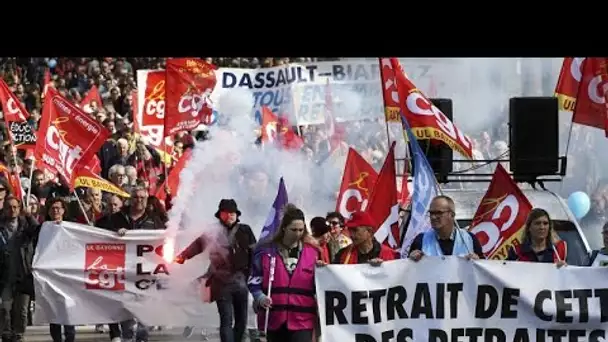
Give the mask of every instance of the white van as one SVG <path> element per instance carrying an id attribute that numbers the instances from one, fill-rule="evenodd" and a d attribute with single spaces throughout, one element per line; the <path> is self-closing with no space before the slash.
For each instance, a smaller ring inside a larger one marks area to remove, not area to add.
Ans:
<path id="1" fill-rule="evenodd" d="M 558 195 L 550 191 L 527 189 L 522 189 L 523 193 L 529 200 L 534 208 L 541 208 L 546 210 L 551 217 L 556 231 L 562 239 L 566 241 L 568 248 L 567 263 L 570 265 L 587 266 L 591 249 L 587 240 L 582 230 L 574 216 L 568 207 L 565 200 Z M 454 200 L 456 208 L 456 219 L 460 227 L 464 228 L 469 226 L 475 214 L 481 200 L 485 194 L 486 190 L 464 190 L 444 189 L 443 193 Z"/>

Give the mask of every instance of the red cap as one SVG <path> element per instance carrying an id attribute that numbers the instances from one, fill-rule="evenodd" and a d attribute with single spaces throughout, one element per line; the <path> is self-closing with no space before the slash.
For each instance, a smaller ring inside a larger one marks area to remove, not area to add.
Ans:
<path id="1" fill-rule="evenodd" d="M 356 227 L 365 226 L 374 227 L 375 223 L 371 216 L 367 213 L 358 211 L 360 212 L 354 212 L 351 216 L 351 217 L 346 223 L 346 227 L 351 229 Z"/>

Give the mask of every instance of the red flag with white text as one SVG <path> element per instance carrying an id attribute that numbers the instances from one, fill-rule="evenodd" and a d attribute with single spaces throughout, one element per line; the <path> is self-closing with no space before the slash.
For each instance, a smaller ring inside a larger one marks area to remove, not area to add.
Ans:
<path id="1" fill-rule="evenodd" d="M 386 120 L 390 122 L 401 122 L 400 113 L 404 114 L 413 132 L 418 140 L 439 140 L 447 144 L 451 148 L 467 158 L 472 160 L 472 140 L 459 129 L 409 80 L 402 68 L 397 58 L 379 58 L 380 64 Z"/>
<path id="2" fill-rule="evenodd" d="M 572 121 L 576 123 L 604 130 L 608 138 L 608 81 L 607 58 L 564 58 L 561 71 L 556 86 L 555 93 L 559 103 L 559 109 L 565 111 L 573 111 Z"/>
<path id="3" fill-rule="evenodd" d="M 3 79 L 0 79 L 0 103 L 2 104 L 4 119 L 9 137 L 12 144 L 18 148 L 25 149 L 35 146 L 36 140 L 36 135 L 34 131 L 27 121 L 29 114 L 24 106 L 10 89 Z"/>
<path id="4" fill-rule="evenodd" d="M 54 88 L 49 88 L 44 103 L 38 134 L 38 139 L 35 151 L 35 157 L 64 178 L 67 184 L 73 185 L 75 170 L 87 166 L 111 133 L 100 123 L 96 121 L 61 95 Z"/>
<path id="5" fill-rule="evenodd" d="M 489 259 L 506 259 L 509 247 L 518 245 L 521 241 L 521 232 L 532 206 L 524 194 L 501 164 L 499 162 L 496 169 L 489 187 L 481 201 L 469 229 L 477 238 L 481 244 L 484 255 Z"/>
<path id="6" fill-rule="evenodd" d="M 197 127 L 201 122 L 206 123 L 210 123 L 212 112 L 212 105 L 210 100 L 210 96 L 217 82 L 214 66 L 198 58 L 172 58 L 167 60 L 166 65 L 166 102 L 164 124 L 164 136 L 172 136 L 176 133 L 182 131 L 191 130 Z"/>

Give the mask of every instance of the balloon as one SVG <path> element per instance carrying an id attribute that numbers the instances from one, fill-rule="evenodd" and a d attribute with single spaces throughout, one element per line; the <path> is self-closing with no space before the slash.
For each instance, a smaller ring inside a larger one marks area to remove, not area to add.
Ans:
<path id="1" fill-rule="evenodd" d="M 47 64 L 48 64 L 49 69 L 50 68 L 54 68 L 56 66 L 57 62 L 55 59 L 50 59 Z"/>
<path id="2" fill-rule="evenodd" d="M 573 193 L 569 196 L 567 200 L 568 206 L 576 218 L 576 219 L 580 219 L 586 215 L 589 211 L 591 205 L 589 196 L 584 192 L 578 191 Z"/>

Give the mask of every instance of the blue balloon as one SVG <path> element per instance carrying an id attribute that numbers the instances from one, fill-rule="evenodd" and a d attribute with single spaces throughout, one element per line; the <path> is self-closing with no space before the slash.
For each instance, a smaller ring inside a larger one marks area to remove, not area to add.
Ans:
<path id="1" fill-rule="evenodd" d="M 49 69 L 50 68 L 54 68 L 56 66 L 57 62 L 55 59 L 50 59 L 47 64 L 48 64 Z"/>
<path id="2" fill-rule="evenodd" d="M 569 208 L 577 219 L 581 219 L 583 217 L 589 212 L 591 204 L 589 196 L 584 192 L 578 191 L 573 193 L 568 197 L 567 202 Z"/>

